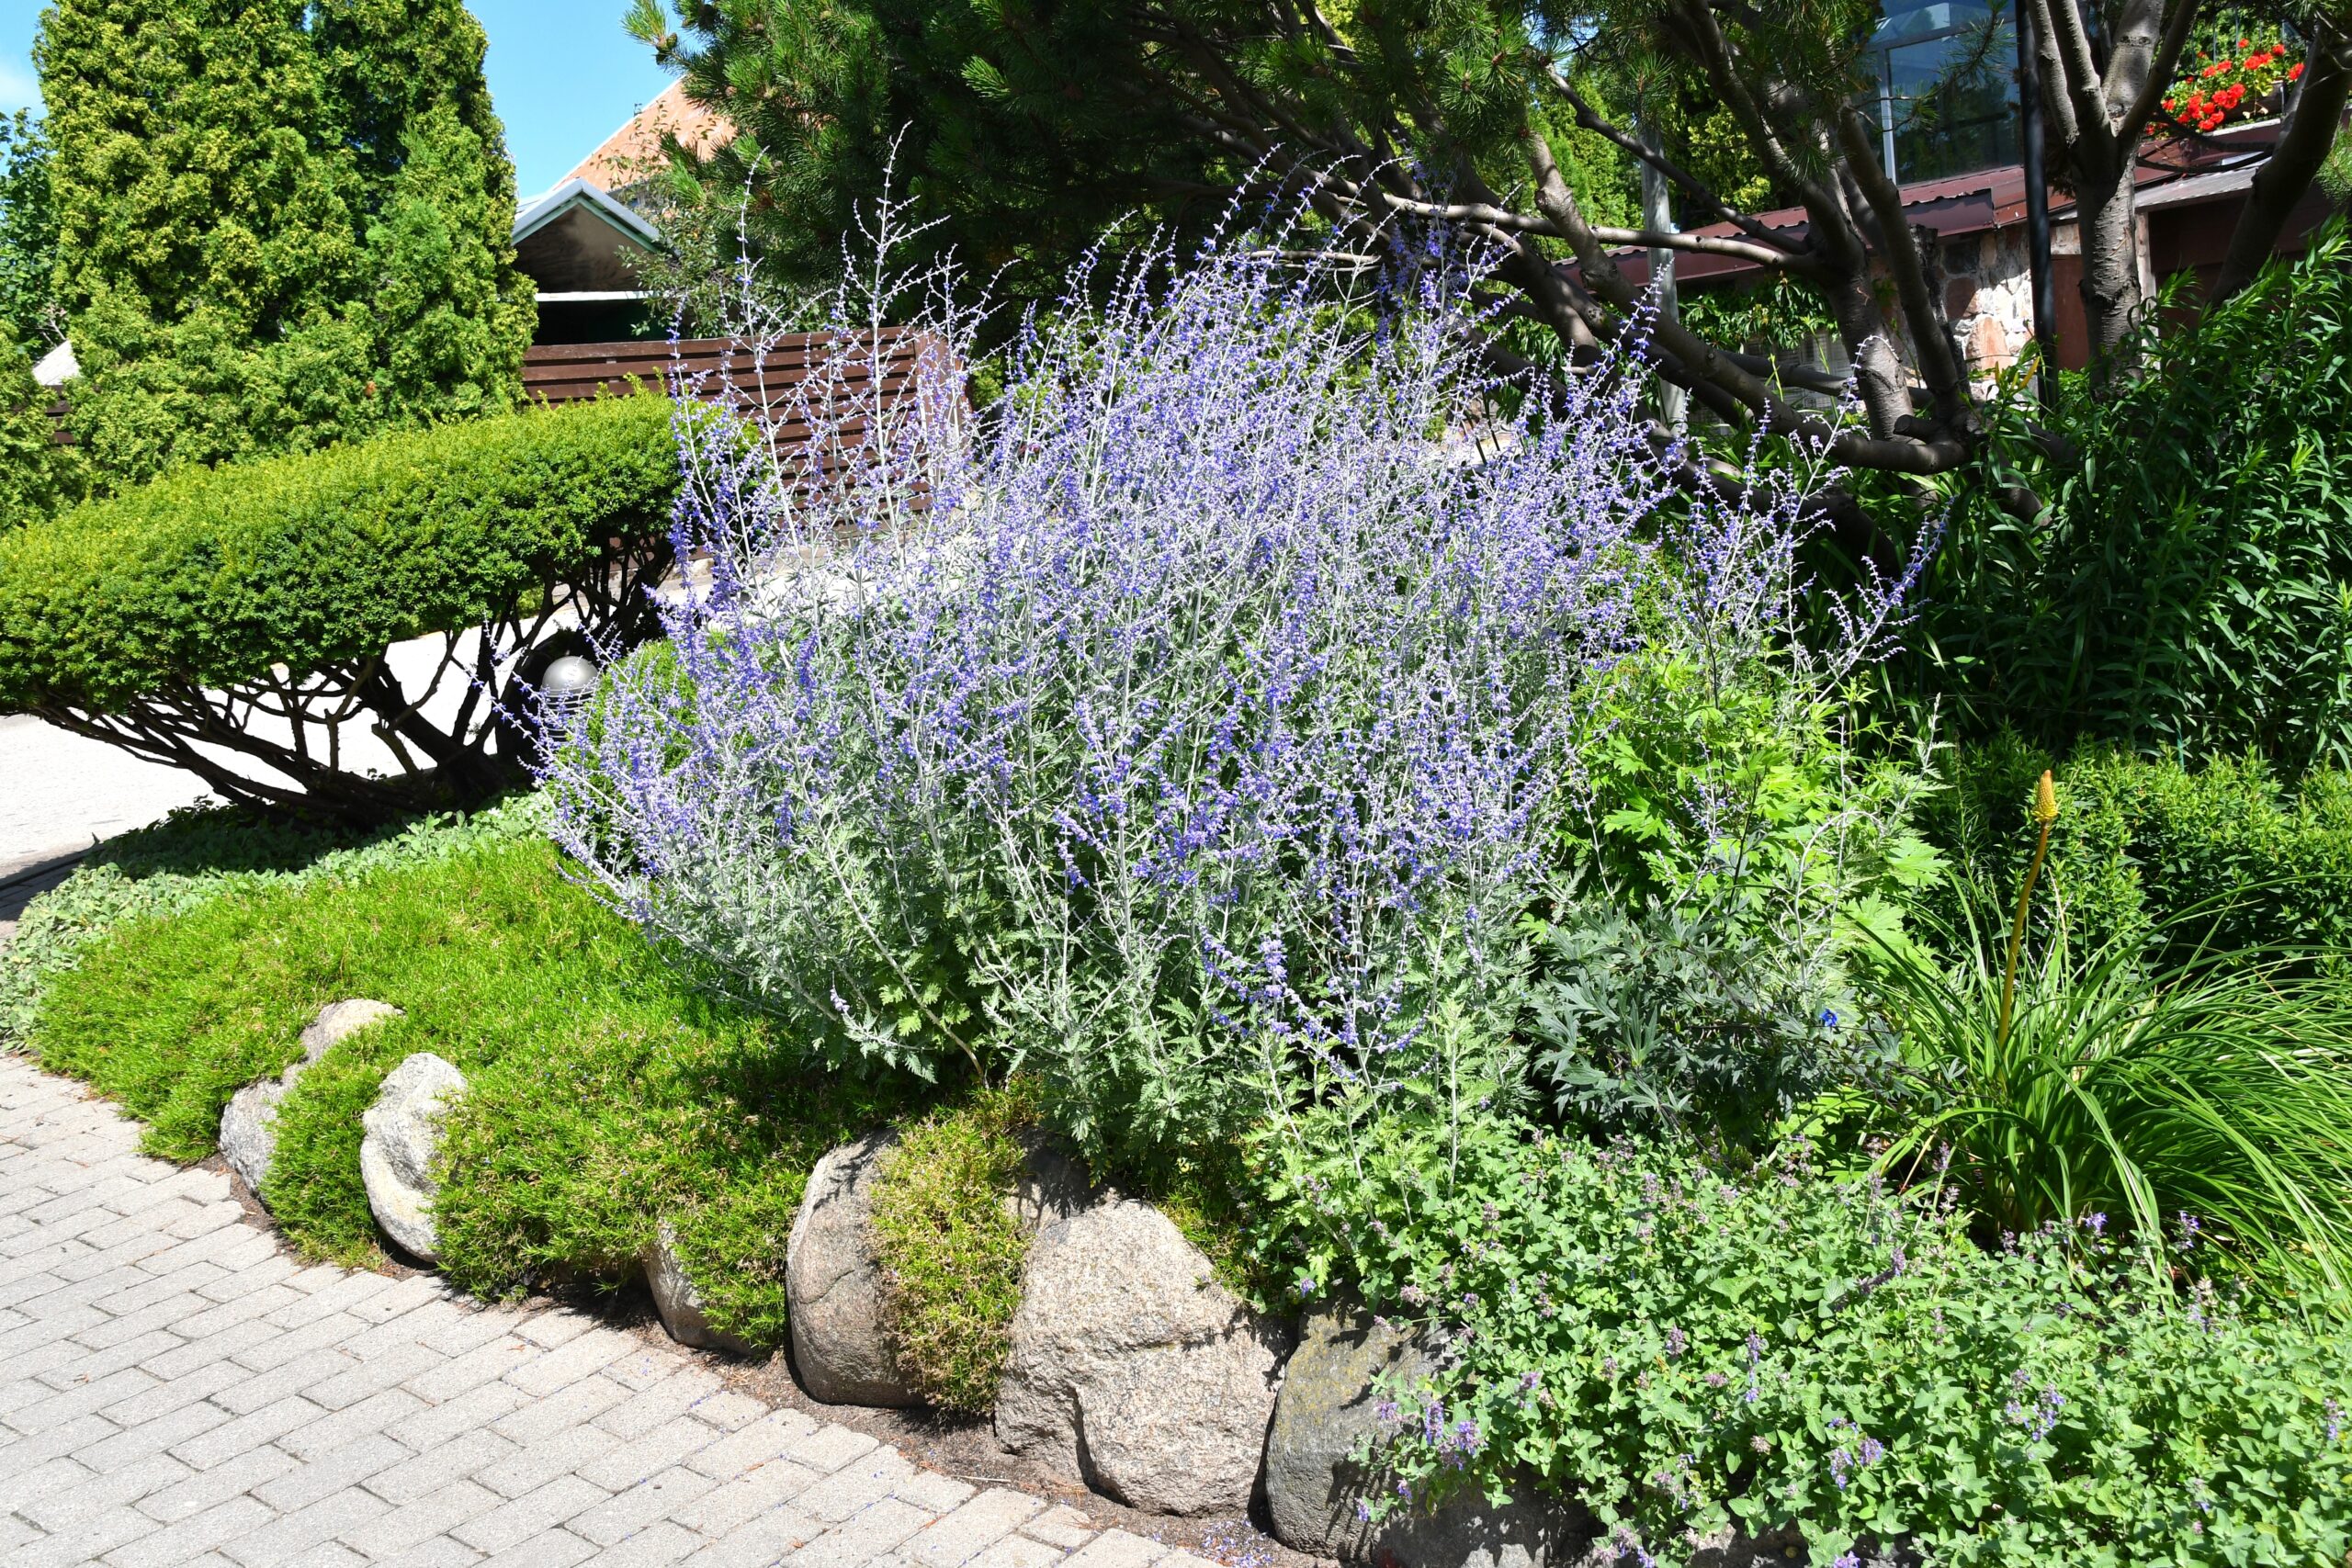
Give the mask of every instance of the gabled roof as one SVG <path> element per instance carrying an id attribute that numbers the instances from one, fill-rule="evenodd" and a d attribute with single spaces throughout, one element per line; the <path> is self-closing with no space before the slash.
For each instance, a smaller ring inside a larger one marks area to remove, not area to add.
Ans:
<path id="1" fill-rule="evenodd" d="M 673 134 L 692 152 L 701 154 L 733 139 L 735 128 L 722 116 L 690 100 L 681 80 L 673 83 L 613 133 L 571 172 L 571 177 L 586 179 L 609 190 L 622 190 L 644 179 L 661 163 L 663 135 Z"/>
<path id="2" fill-rule="evenodd" d="M 510 241 L 516 244 L 575 209 L 584 209 L 643 247 L 660 243 L 659 231 L 599 185 L 575 175 L 523 205 L 517 212 Z"/>

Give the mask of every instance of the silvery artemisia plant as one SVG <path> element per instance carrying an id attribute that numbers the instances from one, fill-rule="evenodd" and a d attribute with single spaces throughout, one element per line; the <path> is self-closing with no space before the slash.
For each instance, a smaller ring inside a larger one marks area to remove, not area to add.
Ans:
<path id="1" fill-rule="evenodd" d="M 1652 558 L 1645 524 L 1668 498 L 1630 376 L 1602 365 L 1540 417 L 1507 415 L 1474 358 L 1467 277 L 1442 253 L 1391 268 L 1378 291 L 1352 298 L 1347 266 L 1301 264 L 1295 238 L 1230 235 L 1192 257 L 1083 270 L 1059 313 L 1028 321 L 1001 356 L 1002 394 L 978 412 L 961 393 L 979 321 L 953 308 L 946 279 L 854 268 L 808 383 L 763 386 L 776 340 L 746 268 L 735 402 L 715 410 L 712 386 L 677 388 L 684 491 L 677 545 L 709 556 L 709 584 L 666 606 L 667 648 L 622 668 L 548 769 L 562 841 L 616 905 L 824 1059 L 1036 1075 L 1065 1129 L 1099 1152 L 1226 1133 L 1317 1093 L 1415 1087 L 1459 1098 L 1509 1078 L 1491 1055 L 1508 1029 L 1475 1027 L 1482 999 L 1509 995 L 1524 891 L 1578 795 L 1595 675 L 1624 652 Z M 922 344 L 911 386 L 871 378 L 860 338 L 896 319 Z M 1785 533 L 1769 495 L 1737 524 Z"/>

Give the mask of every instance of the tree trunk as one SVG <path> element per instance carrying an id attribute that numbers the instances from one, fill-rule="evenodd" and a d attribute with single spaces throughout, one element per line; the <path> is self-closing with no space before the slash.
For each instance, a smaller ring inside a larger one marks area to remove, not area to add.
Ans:
<path id="1" fill-rule="evenodd" d="M 2080 180 L 2077 200 L 2077 224 L 2082 263 L 2081 291 L 2094 361 L 2103 359 L 2130 342 L 2137 328 L 2143 306 L 2137 234 L 2136 193 L 2129 155 L 2109 178 Z"/>

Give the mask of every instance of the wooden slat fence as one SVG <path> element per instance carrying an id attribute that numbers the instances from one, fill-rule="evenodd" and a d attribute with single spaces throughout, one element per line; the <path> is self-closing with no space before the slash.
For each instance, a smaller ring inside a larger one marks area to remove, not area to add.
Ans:
<path id="1" fill-rule="evenodd" d="M 839 354 L 840 339 L 830 334 L 792 334 L 778 339 L 756 355 L 749 344 L 724 339 L 666 340 L 535 345 L 526 350 L 523 370 L 524 398 L 534 403 L 560 404 L 639 390 L 666 391 L 673 373 L 687 378 L 690 385 L 745 411 L 788 402 L 816 367 L 831 366 L 834 402 L 865 395 L 878 375 L 880 400 L 886 409 L 915 386 L 920 359 L 937 340 L 913 328 L 888 328 L 855 336 L 873 344 L 871 356 Z M 65 424 L 67 400 L 61 395 L 49 405 L 54 442 L 73 444 Z M 854 439 L 866 426 L 863 417 L 826 422 L 829 434 Z M 781 423 L 773 434 L 779 446 L 811 434 L 805 420 Z"/>

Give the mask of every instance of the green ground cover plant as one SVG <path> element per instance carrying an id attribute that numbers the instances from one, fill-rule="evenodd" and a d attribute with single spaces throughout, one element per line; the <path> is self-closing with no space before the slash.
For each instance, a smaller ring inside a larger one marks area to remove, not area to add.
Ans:
<path id="1" fill-rule="evenodd" d="M 30 1043 L 42 1065 L 85 1077 L 147 1121 L 150 1149 L 186 1161 L 212 1152 L 220 1109 L 233 1089 L 293 1060 L 299 1030 L 325 1001 L 367 995 L 402 1009 L 405 1016 L 352 1036 L 307 1072 L 282 1107 L 268 1198 L 290 1238 L 308 1254 L 357 1262 L 376 1254 L 375 1230 L 356 1167 L 361 1117 L 389 1070 L 411 1052 L 433 1050 L 469 1075 L 469 1093 L 448 1130 L 448 1176 L 437 1206 L 447 1272 L 465 1287 L 497 1295 L 562 1284 L 622 1284 L 661 1218 L 673 1219 L 689 1272 L 709 1280 L 713 1320 L 761 1344 L 782 1342 L 784 1243 L 808 1169 L 825 1148 L 887 1118 L 903 1097 L 791 1073 L 762 1021 L 706 1000 L 622 923 L 562 878 L 552 848 L 528 832 L 344 875 L 233 888 L 170 918 L 130 923 L 45 987 Z"/>
<path id="2" fill-rule="evenodd" d="M 2183 1293 L 2094 1225 L 2068 1223 L 1987 1249 L 1970 1237 L 1968 1214 L 1932 1176 L 1908 1190 L 1828 1167 L 1800 1143 L 1741 1177 L 1674 1141 L 1594 1145 L 1499 1117 L 1397 1120 L 1376 1140 L 1285 1141 L 1268 1149 L 1278 1213 L 1266 1228 L 1309 1294 L 1351 1293 L 1375 1311 L 1433 1327 L 1446 1352 L 1421 1384 L 1384 1389 L 1397 1472 L 1414 1505 L 1467 1484 L 1503 1494 L 1527 1471 L 1595 1510 L 1624 1552 L 1683 1562 L 1696 1536 L 1731 1523 L 1757 1536 L 1793 1525 L 1823 1564 L 1867 1543 L 1901 1544 L 1938 1563 L 2339 1563 L 2352 1541 L 2352 1344 L 2338 1328 L 2315 1331 L 2203 1284 Z"/>
<path id="3" fill-rule="evenodd" d="M 192 807 L 175 813 L 159 824 L 128 832 L 94 848 L 62 885 L 37 897 L 26 909 L 9 943 L 0 947 L 0 1050 L 26 1046 L 44 988 L 118 928 L 188 911 L 228 894 L 289 886 L 312 879 L 349 878 L 379 869 L 446 857 L 475 844 L 525 839 L 538 831 L 544 812 L 537 802 L 514 799 L 475 813 L 431 816 L 368 835 L 314 826 L 245 808 Z"/>
<path id="4" fill-rule="evenodd" d="M 986 1091 L 908 1125 L 876 1181 L 871 1213 L 888 1304 L 886 1331 L 900 1363 L 924 1395 L 944 1409 L 979 1416 L 992 1409 L 1010 1344 L 1029 1237 L 1005 1201 L 1015 1190 L 1024 1153 L 1023 1135 L 1036 1136 L 1036 1107 L 1016 1089 Z"/>

